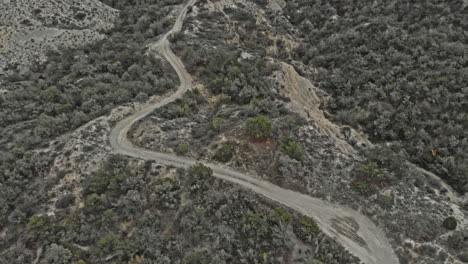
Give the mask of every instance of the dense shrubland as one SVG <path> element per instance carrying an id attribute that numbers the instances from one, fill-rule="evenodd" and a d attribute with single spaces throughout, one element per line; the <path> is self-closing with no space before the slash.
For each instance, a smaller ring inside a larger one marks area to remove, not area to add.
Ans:
<path id="1" fill-rule="evenodd" d="M 73 203 L 57 211 L 56 216 L 36 215 L 28 217 L 24 234 L 19 233 L 15 236 L 9 236 L 8 242 L 16 241 L 16 246 L 4 254 L 2 258 L 9 263 L 30 263 L 34 258 L 36 248 L 43 247 L 45 252 L 39 263 L 154 263 L 207 263 L 287 263 L 295 244 L 293 239 L 301 239 L 310 253 L 304 253 L 303 258 L 316 258 L 327 263 L 357 263 L 355 258 L 351 256 L 337 243 L 323 235 L 312 218 L 297 216 L 281 208 L 275 208 L 264 202 L 257 202 L 258 198 L 216 180 L 212 175 L 211 169 L 201 164 L 197 164 L 185 170 L 180 170 L 168 177 L 167 171 L 153 162 L 133 162 L 119 156 L 112 156 L 100 170 L 86 178 L 83 191 L 84 207 L 80 209 Z M 335 251 L 339 254 L 328 254 Z"/>
<path id="2" fill-rule="evenodd" d="M 106 38 L 96 43 L 75 49 L 49 51 L 47 63 L 34 66 L 30 72 L 13 74 L 6 83 L 5 88 L 10 91 L 0 99 L 0 130 L 3 134 L 0 144 L 4 152 L 17 147 L 28 149 L 38 145 L 50 138 L 67 132 L 90 120 L 107 113 L 113 108 L 126 102 L 143 100 L 150 95 L 163 93 L 174 87 L 177 79 L 173 70 L 161 60 L 150 56 L 145 56 L 146 45 L 170 26 L 171 22 L 167 17 L 172 5 L 182 1 L 116 1 L 106 0 L 105 3 L 121 10 L 120 15 L 115 22 L 115 27 L 106 33 Z"/>
<path id="3" fill-rule="evenodd" d="M 189 91 L 176 101 L 161 108 L 145 121 L 148 125 L 160 127 L 164 134 L 158 134 L 158 144 L 165 145 L 177 153 L 195 156 L 199 158 L 205 156 L 204 149 L 214 143 L 217 138 L 227 136 L 240 136 L 259 142 L 272 137 L 275 129 L 273 124 L 275 119 L 290 114 L 285 104 L 286 98 L 279 95 L 270 77 L 272 73 L 277 67 L 262 56 L 242 56 L 241 52 L 234 47 L 218 43 L 215 50 L 195 42 L 192 35 L 178 34 L 171 39 L 173 48 L 183 60 L 188 71 L 203 85 Z M 225 144 L 221 146 L 216 145 L 211 146 L 216 149 L 210 157 L 221 162 L 227 162 L 235 156 L 235 144 Z M 148 148 L 160 148 L 146 139 L 142 134 L 147 134 L 135 126 L 129 135 L 135 143 Z M 189 150 L 180 151 L 178 147 L 186 144 L 190 146 Z M 183 131 L 191 132 L 187 136 Z"/>
<path id="4" fill-rule="evenodd" d="M 467 57 L 466 16 L 467 8 L 461 0 L 448 2 L 434 0 L 421 2 L 403 1 L 371 1 L 359 0 L 348 3 L 337 1 L 311 1 L 298 0 L 287 2 L 285 13 L 293 25 L 300 29 L 303 44 L 297 49 L 294 57 L 319 70 L 315 77 L 321 88 L 332 94 L 334 100 L 326 107 L 335 114 L 336 120 L 357 127 L 361 127 L 376 141 L 389 141 L 406 150 L 411 160 L 440 175 L 460 192 L 468 191 L 468 120 Z"/>
<path id="5" fill-rule="evenodd" d="M 61 145 L 51 146 L 52 151 L 47 153 L 34 152 L 29 150 L 45 145 L 52 138 L 70 131 L 90 120 L 107 113 L 113 108 L 126 102 L 139 101 L 153 94 L 160 94 L 174 87 L 176 83 L 176 76 L 172 69 L 159 59 L 144 55 L 146 44 L 166 30 L 172 22 L 166 18 L 171 9 L 170 5 L 181 1 L 103 1 L 122 10 L 115 23 L 115 27 L 108 32 L 102 32 L 107 36 L 103 41 L 75 49 L 49 51 L 48 61 L 40 65 L 35 65 L 29 72 L 18 72 L 9 77 L 1 87 L 9 91 L 0 97 L 0 165 L 0 228 L 2 235 L 0 241 L 1 263 L 32 263 L 35 255 L 35 241 L 46 244 L 56 240 L 74 228 L 47 216 L 32 216 L 46 208 L 50 198 L 48 193 L 64 172 L 59 172 L 56 178 L 49 175 L 54 158 L 52 153 L 61 149 Z M 92 183 L 91 194 L 86 196 L 86 212 L 105 208 L 112 197 L 109 193 L 115 195 L 125 191 L 121 185 L 121 181 L 132 182 L 121 175 L 101 175 Z M 60 247 L 52 244 L 44 248 L 46 263 L 63 263 L 55 259 L 58 254 L 68 259 L 68 253 L 85 254 L 63 240 Z M 66 210 L 75 203 L 75 196 L 66 195 L 54 203 L 59 210 Z M 112 211 L 102 211 L 103 215 L 110 219 L 114 218 Z M 129 198 L 121 202 L 131 203 L 136 194 L 131 193 Z M 91 235 L 84 231 L 79 236 Z"/>
<path id="6" fill-rule="evenodd" d="M 39 205 L 47 201 L 47 190 L 55 181 L 46 177 L 49 169 L 53 160 L 52 158 L 46 155 L 39 154 L 23 153 L 18 152 L 4 163 L 0 165 L 0 229 L 10 225 L 24 225 L 29 217 L 33 214 Z M 7 241 L 2 239 L 0 243 L 0 247 L 4 246 Z"/>
<path id="7" fill-rule="evenodd" d="M 268 83 L 264 78 L 270 75 L 276 68 L 273 64 L 268 62 L 265 58 L 261 57 L 250 59 L 242 59 L 239 51 L 225 46 L 218 50 L 212 50 L 201 47 L 197 45 L 191 46 L 186 45 L 187 40 L 183 35 L 173 40 L 175 50 L 179 52 L 189 72 L 198 77 L 208 88 L 213 94 L 217 95 L 222 94 L 226 96 L 226 100 L 239 104 L 247 104 L 257 100 L 274 98 Z"/>
<path id="8" fill-rule="evenodd" d="M 215 49 L 207 48 L 205 41 L 200 43 L 190 34 L 179 34 L 172 39 L 174 49 L 183 60 L 189 71 L 197 82 L 203 84 L 188 92 L 180 99 L 161 108 L 132 130 L 130 135 L 134 143 L 142 147 L 161 150 L 172 150 L 179 154 L 178 145 L 183 144 L 190 146 L 184 155 L 200 158 L 210 158 L 219 162 L 228 163 L 232 166 L 252 169 L 262 174 L 267 173 L 272 177 L 278 174 L 277 156 L 288 155 L 293 159 L 302 161 L 306 154 L 304 148 L 292 131 L 305 121 L 286 107 L 287 99 L 279 94 L 277 85 L 271 77 L 272 73 L 278 69 L 276 64 L 266 59 L 264 54 L 244 55 L 234 46 L 218 43 Z M 160 128 L 162 132 L 148 133 L 149 126 Z M 187 29 L 192 26 L 188 22 Z"/>

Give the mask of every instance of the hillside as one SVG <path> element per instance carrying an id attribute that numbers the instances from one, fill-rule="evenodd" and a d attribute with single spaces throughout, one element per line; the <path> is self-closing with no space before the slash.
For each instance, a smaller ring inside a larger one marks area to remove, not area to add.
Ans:
<path id="1" fill-rule="evenodd" d="M 0 143 L 0 263 L 213 263 L 396 264 L 468 263 L 468 156 L 467 113 L 468 1 L 444 2 L 433 0 L 424 2 L 280 0 L 182 0 L 22 1 L 0 1 Z"/>

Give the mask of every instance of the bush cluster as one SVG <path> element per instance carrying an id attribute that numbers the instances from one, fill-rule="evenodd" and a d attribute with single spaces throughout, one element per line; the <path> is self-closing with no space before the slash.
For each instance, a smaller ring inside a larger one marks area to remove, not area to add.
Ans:
<path id="1" fill-rule="evenodd" d="M 215 153 L 213 158 L 218 161 L 226 163 L 227 162 L 228 162 L 234 157 L 235 151 L 234 145 L 231 143 L 223 143 L 222 146 L 217 149 Z"/>
<path id="2" fill-rule="evenodd" d="M 258 116 L 258 117 L 248 119 L 246 125 L 246 131 L 247 135 L 251 137 L 255 140 L 257 141 L 264 140 L 272 136 L 272 126 L 270 122 L 266 117 L 262 116 Z"/>

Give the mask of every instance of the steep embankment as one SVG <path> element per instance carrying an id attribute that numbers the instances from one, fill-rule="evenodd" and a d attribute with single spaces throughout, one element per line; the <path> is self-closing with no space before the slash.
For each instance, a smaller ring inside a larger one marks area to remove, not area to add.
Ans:
<path id="1" fill-rule="evenodd" d="M 281 87 L 285 87 L 280 91 L 287 97 L 291 98 L 291 104 L 292 110 L 302 115 L 306 118 L 314 121 L 317 125 L 322 133 L 333 139 L 337 147 L 343 151 L 349 153 L 355 152 L 354 148 L 346 140 L 354 140 L 356 144 L 368 146 L 372 145 L 365 135 L 349 127 L 346 127 L 347 134 L 344 133 L 344 127 L 336 125 L 326 118 L 324 111 L 319 108 L 321 104 L 322 100 L 317 93 L 318 89 L 307 79 L 299 75 L 296 71 L 293 66 L 285 63 L 281 63 L 280 71 L 277 71 L 275 78 Z"/>

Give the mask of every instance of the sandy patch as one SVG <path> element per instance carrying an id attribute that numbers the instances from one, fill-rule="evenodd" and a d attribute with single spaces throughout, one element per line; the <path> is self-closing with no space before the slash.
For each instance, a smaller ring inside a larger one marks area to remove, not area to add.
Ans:
<path id="1" fill-rule="evenodd" d="M 364 144 L 368 146 L 372 145 L 365 135 L 356 131 L 349 127 L 338 126 L 326 118 L 324 112 L 320 109 L 321 99 L 318 94 L 320 92 L 318 88 L 313 85 L 309 80 L 299 75 L 291 65 L 285 63 L 281 63 L 281 70 L 275 73 L 275 78 L 278 82 L 281 88 L 280 92 L 292 100 L 290 105 L 293 110 L 299 113 L 306 118 L 315 122 L 321 132 L 327 135 L 334 140 L 337 147 L 343 151 L 349 153 L 355 152 L 354 148 L 349 144 L 347 140 L 351 139 L 356 141 L 359 144 Z"/>

